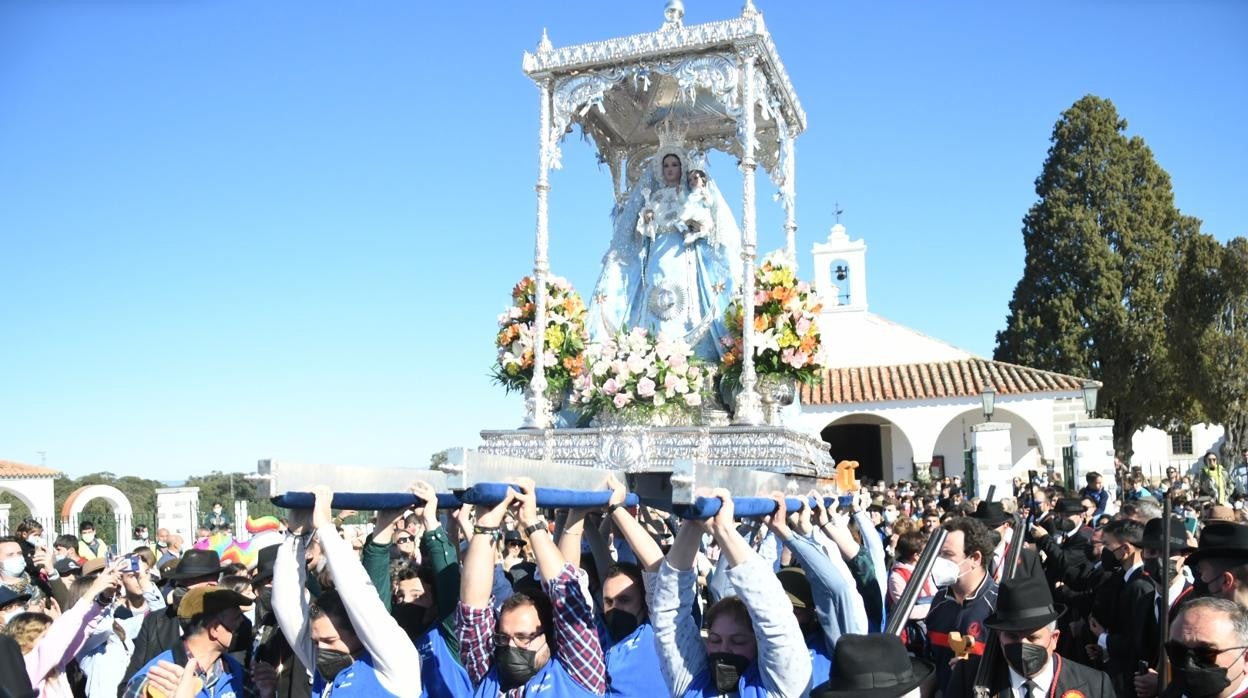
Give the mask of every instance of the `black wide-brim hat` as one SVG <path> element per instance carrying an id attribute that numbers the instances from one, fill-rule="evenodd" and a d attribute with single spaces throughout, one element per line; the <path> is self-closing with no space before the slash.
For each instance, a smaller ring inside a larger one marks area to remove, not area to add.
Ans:
<path id="1" fill-rule="evenodd" d="M 999 502 L 980 501 L 971 517 L 980 521 L 985 524 L 988 528 L 992 529 L 996 528 L 1009 521 L 1013 521 L 1013 516 L 1005 511 L 1003 505 Z"/>
<path id="2" fill-rule="evenodd" d="M 846 634 L 839 638 L 834 651 L 833 670 L 830 680 L 811 691 L 811 698 L 898 698 L 908 693 L 928 679 L 935 669 L 934 664 L 910 656 L 897 636 L 883 633 L 866 635 Z"/>
<path id="3" fill-rule="evenodd" d="M 1009 632 L 1022 632 L 1034 630 L 1045 626 L 1061 617 L 1066 610 L 1063 605 L 1054 603 L 1051 592 L 1045 579 L 1041 576 L 1033 576 L 1019 573 L 1009 580 L 1000 582 L 996 609 L 984 621 L 984 625 L 992 629 Z"/>
<path id="4" fill-rule="evenodd" d="M 1056 503 L 1053 512 L 1059 515 L 1080 514 L 1086 512 L 1081 498 L 1061 498 Z"/>
<path id="5" fill-rule="evenodd" d="M 1164 545 L 1163 526 L 1164 520 L 1160 516 L 1146 522 L 1139 547 L 1150 550 L 1161 551 Z M 1182 553 L 1192 549 L 1188 544 L 1187 531 L 1182 521 L 1172 518 L 1169 523 L 1169 535 L 1172 555 Z"/>
<path id="6" fill-rule="evenodd" d="M 1198 548 L 1186 558 L 1186 564 L 1194 566 L 1203 559 L 1211 558 L 1248 559 L 1248 526 L 1231 522 L 1211 521 L 1205 525 L 1200 534 Z"/>
<path id="7" fill-rule="evenodd" d="M 168 580 L 176 580 L 207 576 L 213 574 L 219 574 L 222 567 L 218 553 L 212 550 L 191 549 L 185 552 L 172 572 L 165 576 Z"/>

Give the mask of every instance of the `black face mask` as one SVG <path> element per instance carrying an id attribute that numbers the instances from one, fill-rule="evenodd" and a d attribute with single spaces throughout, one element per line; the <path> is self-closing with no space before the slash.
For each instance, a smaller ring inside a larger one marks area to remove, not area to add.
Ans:
<path id="1" fill-rule="evenodd" d="M 1102 569 L 1113 571 L 1117 570 L 1121 567 L 1121 563 L 1109 548 L 1103 548 L 1100 558 Z"/>
<path id="2" fill-rule="evenodd" d="M 355 662 L 350 654 L 334 650 L 317 649 L 315 661 L 317 670 L 325 681 L 332 684 L 339 673 Z"/>
<path id="3" fill-rule="evenodd" d="M 1210 698 L 1217 695 L 1227 688 L 1231 683 L 1224 668 L 1218 665 L 1206 666 L 1197 664 L 1190 656 L 1184 664 L 1173 666 L 1174 676 L 1174 681 L 1181 690 L 1182 694 L 1190 698 Z"/>
<path id="4" fill-rule="evenodd" d="M 619 642 L 634 632 L 639 625 L 639 620 L 636 615 L 619 609 L 613 609 L 603 614 L 608 634 L 613 642 Z"/>
<path id="5" fill-rule="evenodd" d="M 1071 533 L 1077 529 L 1079 525 L 1077 521 L 1069 518 L 1062 518 L 1057 525 L 1058 530 L 1065 534 Z"/>
<path id="6" fill-rule="evenodd" d="M 1008 664 L 1018 673 L 1029 678 L 1038 674 L 1049 660 L 1048 652 L 1041 646 L 1024 642 L 1018 642 L 1003 647 L 1003 654 Z"/>
<path id="7" fill-rule="evenodd" d="M 738 690 L 741 677 L 749 664 L 749 660 L 742 656 L 729 653 L 717 652 L 708 654 L 707 658 L 716 689 L 720 693 L 732 693 Z"/>
<path id="8" fill-rule="evenodd" d="M 426 621 L 427 609 L 426 607 L 408 603 L 395 603 L 392 608 L 392 616 L 406 633 L 413 641 L 427 630 L 429 625 Z"/>
<path id="9" fill-rule="evenodd" d="M 535 651 L 525 649 L 508 645 L 495 648 L 494 657 L 494 665 L 497 670 L 501 688 L 508 690 L 527 683 L 537 672 Z"/>
<path id="10" fill-rule="evenodd" d="M 1147 574 L 1159 584 L 1162 583 L 1162 573 L 1161 558 L 1153 558 L 1144 561 L 1144 569 Z M 1167 566 L 1169 575 L 1168 578 L 1172 584 L 1177 575 L 1177 564 L 1173 561 L 1169 561 Z"/>

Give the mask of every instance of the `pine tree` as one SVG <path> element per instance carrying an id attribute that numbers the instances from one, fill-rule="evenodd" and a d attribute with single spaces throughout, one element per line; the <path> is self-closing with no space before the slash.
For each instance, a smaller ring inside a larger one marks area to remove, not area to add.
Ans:
<path id="1" fill-rule="evenodd" d="M 1126 124 L 1110 101 L 1089 94 L 1066 110 L 1055 126 L 1048 155 L 1035 187 L 1039 199 L 1024 216 L 1025 269 L 1012 298 L 1006 328 L 997 334 L 996 359 L 1102 380 L 1098 412 L 1114 419 L 1114 446 L 1125 460 L 1131 456 L 1131 437 L 1138 428 L 1170 418 L 1175 383 L 1166 340 L 1166 305 L 1174 288 L 1184 237 L 1190 234 L 1192 220 L 1181 217 L 1174 204 L 1169 176 L 1156 162 L 1142 138 L 1125 136 Z"/>

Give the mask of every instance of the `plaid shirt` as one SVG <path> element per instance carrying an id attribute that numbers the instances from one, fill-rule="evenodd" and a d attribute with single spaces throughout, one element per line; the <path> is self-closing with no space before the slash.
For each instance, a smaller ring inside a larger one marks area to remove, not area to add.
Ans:
<path id="1" fill-rule="evenodd" d="M 554 644 L 552 648 L 552 659 L 557 659 L 573 680 L 590 691 L 602 695 L 606 690 L 606 667 L 604 655 L 595 626 L 592 608 L 582 592 L 576 567 L 567 563 L 556 578 L 541 582 L 552 603 L 554 618 Z M 493 662 L 496 616 L 492 600 L 482 609 L 469 607 L 461 602 L 458 607 L 457 627 L 459 631 L 461 659 L 473 684 L 479 684 L 488 673 Z M 520 698 L 524 693 L 524 686 L 505 692 L 506 698 Z"/>

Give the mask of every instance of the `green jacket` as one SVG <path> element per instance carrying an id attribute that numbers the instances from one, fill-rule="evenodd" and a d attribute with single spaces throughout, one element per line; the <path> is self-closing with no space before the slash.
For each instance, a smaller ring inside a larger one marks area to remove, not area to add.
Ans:
<path id="1" fill-rule="evenodd" d="M 459 658 L 459 639 L 456 633 L 455 616 L 460 590 L 460 567 L 457 552 L 442 527 L 422 534 L 421 544 L 422 554 L 432 567 L 435 584 L 436 611 L 440 632 L 452 656 Z M 370 535 L 362 548 L 361 562 L 387 610 L 392 610 L 390 555 L 390 546 L 375 543 Z"/>

